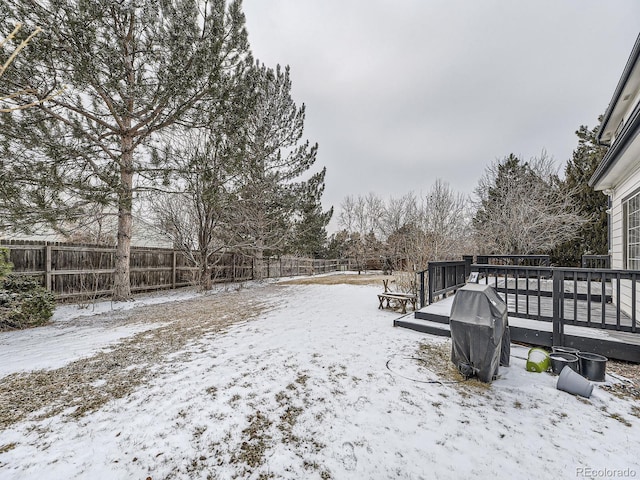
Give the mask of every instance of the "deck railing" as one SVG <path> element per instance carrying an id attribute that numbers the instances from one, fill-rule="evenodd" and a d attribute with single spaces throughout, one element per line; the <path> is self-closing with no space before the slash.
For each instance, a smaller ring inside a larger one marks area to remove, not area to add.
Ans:
<path id="1" fill-rule="evenodd" d="M 491 284 L 502 295 L 507 304 L 510 316 L 553 322 L 553 332 L 554 344 L 562 345 L 565 325 L 571 325 L 605 329 L 636 333 L 638 329 L 637 322 L 637 307 L 638 271 L 555 267 L 537 267 L 484 265 L 474 264 L 471 269 L 479 273 L 479 282 Z"/>
<path id="2" fill-rule="evenodd" d="M 429 262 L 427 270 L 418 273 L 420 286 L 419 291 L 420 307 L 433 303 L 449 294 L 454 292 L 465 284 L 471 272 L 474 256 L 468 255 L 459 261 L 443 261 Z M 504 265 L 550 265 L 550 259 L 549 255 L 486 255 L 477 257 L 477 263 Z"/>
<path id="3" fill-rule="evenodd" d="M 610 255 L 583 255 L 581 258 L 581 267 L 584 268 L 609 269 L 611 266 L 610 259 Z"/>
<path id="4" fill-rule="evenodd" d="M 477 264 L 506 265 L 538 266 L 551 266 L 550 255 L 477 255 Z"/>
<path id="5" fill-rule="evenodd" d="M 471 266 L 473 262 L 473 256 L 465 256 L 463 260 L 459 261 L 449 261 L 429 262 L 427 270 L 418 273 L 419 279 L 419 303 L 421 308 L 426 305 L 433 303 L 439 299 L 456 290 L 465 284 L 467 278 L 471 272 Z"/>

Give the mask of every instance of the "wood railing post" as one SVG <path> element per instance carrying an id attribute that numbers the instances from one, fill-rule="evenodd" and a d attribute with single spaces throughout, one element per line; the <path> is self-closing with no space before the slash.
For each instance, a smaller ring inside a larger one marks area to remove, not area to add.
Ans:
<path id="1" fill-rule="evenodd" d="M 553 345 L 564 346 L 564 321 L 563 317 L 564 303 L 564 271 L 557 269 L 553 269 L 553 287 L 552 298 L 553 314 L 553 330 L 552 339 Z"/>
<path id="2" fill-rule="evenodd" d="M 421 309 L 425 306 L 425 271 L 420 271 L 419 274 L 419 280 L 420 284 L 419 293 L 419 303 Z"/>
<path id="3" fill-rule="evenodd" d="M 469 277 L 471 273 L 471 266 L 473 263 L 473 255 L 465 255 L 464 254 L 463 259 L 465 263 L 465 278 Z"/>
<path id="4" fill-rule="evenodd" d="M 434 271 L 435 273 L 435 268 L 433 264 L 429 263 L 428 264 L 428 274 L 427 278 L 428 288 L 428 303 L 429 305 L 433 303 L 433 293 L 435 285 L 434 284 L 435 276 Z"/>
<path id="5" fill-rule="evenodd" d="M 45 246 L 45 272 L 44 285 L 47 290 L 50 291 L 52 290 L 52 247 L 47 243 Z"/>

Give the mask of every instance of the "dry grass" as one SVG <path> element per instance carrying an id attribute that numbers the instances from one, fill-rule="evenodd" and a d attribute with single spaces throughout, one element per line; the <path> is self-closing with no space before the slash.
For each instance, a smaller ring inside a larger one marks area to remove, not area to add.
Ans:
<path id="1" fill-rule="evenodd" d="M 640 365 L 621 361 L 609 360 L 606 367 L 608 373 L 613 373 L 627 380 L 618 382 L 609 385 L 601 385 L 600 387 L 610 392 L 620 398 L 627 399 L 632 399 L 636 401 L 640 401 Z M 633 414 L 636 415 L 640 410 Z"/>
<path id="2" fill-rule="evenodd" d="M 282 281 L 277 284 L 282 285 L 336 285 L 340 284 L 359 285 L 379 285 L 382 289 L 383 285 L 382 280 L 388 279 L 394 281 L 394 277 L 389 275 L 375 274 L 364 274 L 338 273 L 340 274 L 322 275 L 295 279 Z"/>
<path id="3" fill-rule="evenodd" d="M 485 392 L 491 388 L 491 384 L 480 381 L 474 378 L 464 379 L 451 360 L 451 340 L 440 343 L 420 343 L 417 356 L 429 370 L 436 374 L 439 379 L 444 382 L 451 382 L 461 393 L 466 394 L 471 392 L 480 393 Z"/>
<path id="4" fill-rule="evenodd" d="M 378 273 L 363 274 L 351 273 L 340 273 L 292 279 L 279 282 L 280 285 L 336 285 L 340 284 L 359 285 L 376 285 L 383 288 L 383 280 L 387 280 L 389 288 L 393 291 L 406 293 L 411 292 L 415 293 L 415 275 L 411 272 L 397 272 L 392 275 L 385 275 Z"/>
<path id="5" fill-rule="evenodd" d="M 146 323 L 167 322 L 164 326 L 148 331 L 139 333 L 115 345 L 108 351 L 102 351 L 91 357 L 79 360 L 57 369 L 13 374 L 0 379 L 0 428 L 5 428 L 26 418 L 43 419 L 64 412 L 70 416 L 77 417 L 96 410 L 110 400 L 121 398 L 133 392 L 138 386 L 147 382 L 156 374 L 158 365 L 162 364 L 167 355 L 182 350 L 188 343 L 194 343 L 205 334 L 223 331 L 232 324 L 252 319 L 269 308 L 256 299 L 257 293 L 247 290 L 168 304 L 140 307 L 123 314 L 119 321 L 127 323 Z"/>

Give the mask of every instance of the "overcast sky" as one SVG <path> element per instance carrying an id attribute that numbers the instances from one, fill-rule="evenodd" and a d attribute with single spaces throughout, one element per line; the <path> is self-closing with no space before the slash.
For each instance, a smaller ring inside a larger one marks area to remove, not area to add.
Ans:
<path id="1" fill-rule="evenodd" d="M 437 177 L 447 181 L 455 191 L 471 194 L 487 164 L 512 152 L 526 160 L 546 149 L 561 169 L 577 145 L 576 129 L 583 124 L 593 128 L 608 104 L 640 30 L 640 0 L 243 0 L 250 42 L 255 57 L 269 66 L 290 65 L 295 101 L 306 104 L 306 138 L 319 144 L 317 168 L 327 167 L 326 188 L 323 200 L 326 209 L 333 204 L 337 214 L 344 196 L 375 192 L 384 198 L 400 196 L 408 192 L 426 193 Z"/>

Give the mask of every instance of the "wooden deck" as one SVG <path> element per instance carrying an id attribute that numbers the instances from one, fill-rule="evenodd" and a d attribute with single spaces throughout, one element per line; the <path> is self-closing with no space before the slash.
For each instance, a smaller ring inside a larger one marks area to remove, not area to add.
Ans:
<path id="1" fill-rule="evenodd" d="M 569 298 L 563 300 L 563 318 L 567 324 L 589 327 L 603 328 L 612 330 L 633 331 L 633 323 L 630 317 L 610 303 L 591 302 L 590 309 L 588 301 Z M 515 312 L 517 316 L 531 319 L 552 321 L 553 315 L 553 305 L 551 296 L 535 296 L 509 293 L 506 300 L 509 312 Z M 505 294 L 501 293 L 503 300 L 505 299 Z M 640 329 L 636 325 L 636 330 L 640 333 Z"/>
<path id="2" fill-rule="evenodd" d="M 564 306 L 564 345 L 599 354 L 615 359 L 640 363 L 640 332 L 623 331 L 619 329 L 631 330 L 631 319 L 616 309 L 614 305 L 608 304 L 591 303 L 591 310 L 586 308 L 588 302 L 574 299 L 564 299 Z M 553 344 L 552 303 L 551 297 L 525 295 L 521 293 L 517 295 L 509 293 L 507 300 L 511 340 L 518 342 L 549 347 Z M 435 335 L 450 336 L 449 317 L 454 295 L 416 311 L 413 319 L 402 318 L 395 321 L 393 325 Z M 604 304 L 604 318 L 601 312 Z M 502 293 L 503 300 L 506 295 Z"/>

